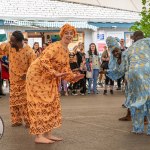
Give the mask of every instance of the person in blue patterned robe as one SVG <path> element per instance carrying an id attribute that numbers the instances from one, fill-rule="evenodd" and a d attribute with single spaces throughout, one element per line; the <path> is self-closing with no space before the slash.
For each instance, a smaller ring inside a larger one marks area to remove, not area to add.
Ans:
<path id="1" fill-rule="evenodd" d="M 107 76 L 112 77 L 119 78 L 121 74 L 125 74 L 127 82 L 127 87 L 128 89 L 126 103 L 127 107 L 130 108 L 132 119 L 133 128 L 132 132 L 140 134 L 144 132 L 144 116 L 146 115 L 148 119 L 148 125 L 147 134 L 150 135 L 150 38 L 146 38 L 144 39 L 143 33 L 140 31 L 136 31 L 133 35 L 134 42 L 128 49 L 125 53 L 124 57 L 120 57 L 122 58 L 120 66 L 117 62 L 118 60 L 119 59 L 114 60 L 114 66 L 118 64 L 118 67 L 111 67 L 114 69 L 109 70 Z M 115 46 L 112 50 L 113 57 L 117 57 L 117 52 L 114 52 Z"/>

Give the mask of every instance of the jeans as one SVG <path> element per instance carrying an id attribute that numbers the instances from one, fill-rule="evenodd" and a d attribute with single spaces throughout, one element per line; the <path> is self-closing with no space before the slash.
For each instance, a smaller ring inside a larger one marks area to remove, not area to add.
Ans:
<path id="1" fill-rule="evenodd" d="M 93 92 L 96 93 L 97 91 L 97 82 L 99 73 L 99 69 L 93 69 L 93 78 L 88 79 L 88 93 L 92 92 L 91 91 L 91 87 L 92 83 L 93 80 Z"/>

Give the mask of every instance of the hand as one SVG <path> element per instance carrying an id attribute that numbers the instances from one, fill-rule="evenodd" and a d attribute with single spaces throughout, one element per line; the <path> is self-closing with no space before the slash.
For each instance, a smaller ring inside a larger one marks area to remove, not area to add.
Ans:
<path id="1" fill-rule="evenodd" d="M 56 73 L 55 76 L 58 77 L 63 77 L 68 75 L 70 73 Z"/>
<path id="2" fill-rule="evenodd" d="M 121 59 L 118 59 L 117 61 L 120 66 L 121 63 Z"/>
<path id="3" fill-rule="evenodd" d="M 109 61 L 109 57 L 105 59 L 107 60 L 105 61 Z"/>
<path id="4" fill-rule="evenodd" d="M 21 78 L 22 80 L 26 80 L 26 74 L 25 74 L 21 76 Z"/>
<path id="5" fill-rule="evenodd" d="M 79 81 L 80 79 L 84 78 L 85 75 L 83 74 L 76 74 L 73 80 L 75 82 Z"/>
<path id="6" fill-rule="evenodd" d="M 73 50 L 75 50 L 79 47 L 78 46 L 79 45 L 74 46 Z"/>

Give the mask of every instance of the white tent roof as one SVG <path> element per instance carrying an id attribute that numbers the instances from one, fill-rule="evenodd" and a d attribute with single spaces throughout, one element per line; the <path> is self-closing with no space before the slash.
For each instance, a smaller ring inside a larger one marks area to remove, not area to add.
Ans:
<path id="1" fill-rule="evenodd" d="M 142 9 L 142 4 L 141 0 L 61 0 L 63 1 L 72 2 L 86 4 L 94 5 L 99 6 L 109 7 L 114 8 L 121 9 L 125 10 L 136 11 L 140 12 Z"/>
<path id="2" fill-rule="evenodd" d="M 138 12 L 133 12 L 124 10 L 120 10 L 111 8 L 106 8 L 98 6 L 89 5 L 85 5 L 78 3 L 71 3 L 53 0 L 4 0 L 0 0 L 0 19 L 8 20 L 26 20 L 31 21 L 29 20 L 42 21 L 74 21 L 95 22 L 121 22 L 132 23 L 140 20 L 140 17 Z"/>

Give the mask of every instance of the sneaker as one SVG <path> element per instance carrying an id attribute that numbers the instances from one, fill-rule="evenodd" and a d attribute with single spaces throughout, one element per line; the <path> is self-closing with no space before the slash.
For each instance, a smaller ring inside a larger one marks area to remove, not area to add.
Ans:
<path id="1" fill-rule="evenodd" d="M 83 96 L 86 94 L 84 93 L 79 93 Z"/>
<path id="2" fill-rule="evenodd" d="M 73 90 L 72 95 L 77 96 L 78 95 L 76 91 L 74 91 Z"/>
<path id="3" fill-rule="evenodd" d="M 110 94 L 113 94 L 113 90 L 110 90 Z"/>

